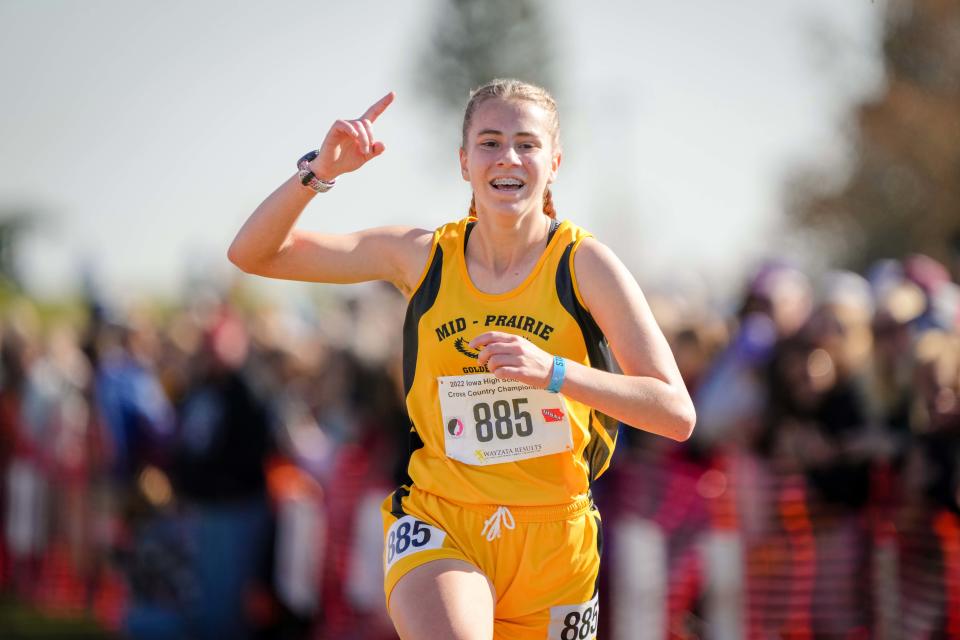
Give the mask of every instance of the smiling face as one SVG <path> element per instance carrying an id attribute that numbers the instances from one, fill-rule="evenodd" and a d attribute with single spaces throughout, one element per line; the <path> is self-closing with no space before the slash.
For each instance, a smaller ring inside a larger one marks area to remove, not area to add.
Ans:
<path id="1" fill-rule="evenodd" d="M 478 213 L 517 217 L 530 213 L 542 213 L 544 194 L 547 187 L 555 178 L 562 157 L 552 127 L 553 119 L 545 109 L 529 100 L 490 98 L 480 104 L 473 113 L 460 152 L 462 175 L 472 186 Z"/>

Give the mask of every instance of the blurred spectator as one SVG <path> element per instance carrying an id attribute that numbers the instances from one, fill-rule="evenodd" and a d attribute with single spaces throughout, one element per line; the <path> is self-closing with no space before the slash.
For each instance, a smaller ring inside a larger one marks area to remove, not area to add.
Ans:
<path id="1" fill-rule="evenodd" d="M 178 409 L 180 418 L 174 448 L 173 485 L 183 504 L 194 542 L 191 559 L 197 585 L 197 600 L 189 611 L 190 627 L 197 638 L 249 638 L 259 622 L 250 607 L 263 589 L 270 562 L 269 538 L 271 522 L 264 465 L 273 452 L 271 416 L 267 402 L 253 391 L 242 370 L 248 356 L 248 338 L 241 320 L 225 308 L 210 318 L 200 348 L 193 359 L 191 381 Z"/>
<path id="2" fill-rule="evenodd" d="M 911 424 L 924 458 L 922 484 L 927 497 L 936 504 L 960 513 L 960 336 L 931 329 L 922 335 L 916 346 L 916 369 L 914 381 L 916 391 L 911 417 Z"/>
<path id="3" fill-rule="evenodd" d="M 30 384 L 30 375 L 33 365 L 39 354 L 38 321 L 34 310 L 29 305 L 20 304 L 8 315 L 2 342 L 3 388 L 0 397 L 0 419 L 3 423 L 5 457 L 4 474 L 4 547 L 7 567 L 5 572 L 17 592 L 30 593 L 38 577 L 41 555 L 46 546 L 48 501 L 46 484 L 41 464 L 37 438 L 44 435 L 35 431 L 45 426 L 36 424 L 30 426 L 24 425 L 24 397 Z"/>
<path id="4" fill-rule="evenodd" d="M 835 337 L 829 334 L 836 327 L 818 326 L 812 325 L 809 334 L 795 336 L 780 344 L 769 368 L 770 401 L 763 435 L 759 441 L 760 452 L 786 471 L 797 471 L 805 473 L 821 498 L 829 502 L 837 502 L 851 506 L 863 506 L 868 496 L 868 461 L 857 459 L 848 453 L 848 444 L 862 434 L 866 426 L 863 404 L 854 386 L 824 344 Z"/>
<path id="5" fill-rule="evenodd" d="M 873 347 L 870 355 L 871 359 L 864 382 L 865 397 L 871 421 L 879 426 L 887 433 L 899 438 L 901 446 L 906 443 L 903 439 L 909 428 L 909 415 L 913 392 L 913 357 L 911 325 L 922 313 L 925 305 L 922 291 L 914 284 L 899 276 L 894 276 L 876 288 L 877 308 L 872 321 Z"/>
<path id="6" fill-rule="evenodd" d="M 133 319 L 113 318 L 96 337 L 97 370 L 96 385 L 99 411 L 107 431 L 110 447 L 110 466 L 117 479 L 123 482 L 133 480 L 141 465 L 150 462 L 158 462 L 173 433 L 174 413 L 153 369 L 156 345 L 156 332 L 150 321 L 144 315 Z"/>
<path id="7" fill-rule="evenodd" d="M 402 401 L 399 381 L 388 374 L 384 366 L 366 367 L 358 365 L 348 383 L 356 412 L 352 436 L 339 449 L 328 482 L 327 504 L 329 520 L 340 524 L 331 529 L 328 550 L 330 558 L 324 577 L 324 602 L 327 618 L 327 631 L 333 637 L 372 640 L 396 637 L 383 607 L 382 524 L 379 513 L 381 502 L 393 487 L 397 486 L 400 474 L 396 464 L 401 458 L 409 423 Z"/>
<path id="8" fill-rule="evenodd" d="M 751 442 L 760 431 L 766 396 L 761 374 L 773 353 L 776 342 L 794 335 L 808 319 L 811 310 L 812 289 L 807 278 L 795 268 L 777 263 L 769 263 L 762 266 L 752 279 L 740 308 L 729 346 L 719 354 L 694 396 L 698 417 L 694 438 L 697 445 L 709 447 L 729 439 Z"/>

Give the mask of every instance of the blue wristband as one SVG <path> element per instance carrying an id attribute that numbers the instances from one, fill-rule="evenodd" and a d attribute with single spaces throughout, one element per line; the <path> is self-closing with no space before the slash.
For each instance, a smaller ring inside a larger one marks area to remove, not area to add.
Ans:
<path id="1" fill-rule="evenodd" d="M 565 375 L 565 359 L 560 356 L 554 356 L 553 368 L 552 369 L 550 381 L 546 391 L 553 393 L 558 393 L 564 381 Z"/>

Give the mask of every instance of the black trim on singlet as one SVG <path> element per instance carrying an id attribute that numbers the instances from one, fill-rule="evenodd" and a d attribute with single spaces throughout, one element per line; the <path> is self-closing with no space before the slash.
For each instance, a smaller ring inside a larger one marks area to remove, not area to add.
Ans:
<path id="1" fill-rule="evenodd" d="M 551 219 L 551 223 L 550 228 L 548 232 L 547 242 L 548 246 L 560 225 L 560 222 L 555 219 Z"/>
<path id="2" fill-rule="evenodd" d="M 392 495 L 391 514 L 398 519 L 404 517 L 406 514 L 402 506 L 402 499 L 410 493 L 408 486 L 401 486 L 396 489 Z"/>
<path id="3" fill-rule="evenodd" d="M 467 223 L 465 227 L 463 245 L 464 257 L 466 254 L 466 249 L 469 238 L 476 224 L 476 221 L 472 221 Z"/>
<path id="4" fill-rule="evenodd" d="M 594 368 L 606 371 L 613 371 L 613 361 L 606 338 L 588 311 L 578 301 L 573 286 L 573 280 L 570 268 L 570 259 L 575 243 L 570 243 L 566 248 L 560 260 L 556 275 L 556 288 L 561 304 L 576 321 L 583 335 L 590 365 Z M 583 452 L 589 466 L 591 483 L 597 478 L 601 470 L 610 458 L 613 452 L 597 431 L 604 429 L 614 444 L 616 443 L 619 424 L 616 420 L 596 410 L 591 410 L 589 428 L 592 438 Z"/>
<path id="5" fill-rule="evenodd" d="M 409 395 L 414 381 L 418 352 L 418 328 L 420 319 L 434 304 L 439 293 L 442 274 L 443 252 L 438 243 L 434 256 L 420 285 L 411 298 L 407 308 L 403 328 L 403 365 L 404 399 Z M 408 472 L 410 459 L 415 451 L 423 447 L 424 444 L 411 421 L 408 442 L 408 453 L 405 468 L 404 484 L 413 485 Z"/>
<path id="6" fill-rule="evenodd" d="M 597 529 L 597 546 L 598 562 L 602 560 L 603 546 L 603 536 L 602 523 L 599 515 L 595 513 L 594 518 Z M 598 594 L 599 590 L 600 577 L 599 572 L 599 564 L 598 567 L 597 576 L 595 582 L 594 597 Z"/>
<path id="7" fill-rule="evenodd" d="M 406 485 L 412 485 L 413 481 L 409 474 L 409 468 L 410 460 L 414 452 L 424 447 L 424 443 L 411 420 L 408 436 L 408 451 L 406 460 L 403 467 L 402 483 Z"/>
<path id="8" fill-rule="evenodd" d="M 551 219 L 551 223 L 547 238 L 546 244 L 549 245 L 561 223 L 555 219 Z M 467 243 L 476 223 L 475 221 L 467 223 L 464 234 L 464 240 L 463 244 L 464 254 L 465 255 Z"/>
<path id="9" fill-rule="evenodd" d="M 420 319 L 434 304 L 437 298 L 441 284 L 443 257 L 443 249 L 438 245 L 435 251 L 433 259 L 421 284 L 411 298 L 407 308 L 403 328 L 403 370 L 404 392 L 405 396 L 409 394 L 414 380 L 418 353 L 418 327 Z"/>

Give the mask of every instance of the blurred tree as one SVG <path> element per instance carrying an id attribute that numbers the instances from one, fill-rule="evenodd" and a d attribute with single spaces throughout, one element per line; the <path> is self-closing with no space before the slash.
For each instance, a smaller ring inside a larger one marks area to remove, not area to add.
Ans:
<path id="1" fill-rule="evenodd" d="M 960 230 L 960 3 L 956 0 L 889 0 L 882 51 L 886 70 L 886 86 L 881 94 L 857 107 L 853 115 L 852 146 L 856 156 L 848 178 L 843 184 L 815 170 L 805 170 L 796 175 L 790 188 L 788 209 L 794 224 L 813 231 L 834 258 L 852 268 L 862 268 L 880 257 L 900 257 L 911 252 L 922 252 L 944 261 L 950 261 L 953 242 Z"/>
<path id="2" fill-rule="evenodd" d="M 429 46 L 422 55 L 422 61 L 416 70 L 418 85 L 445 109 L 460 118 L 471 90 L 494 78 L 513 77 L 543 86 L 552 92 L 556 90 L 553 72 L 555 56 L 550 42 L 545 3 L 534 0 L 444 0 L 437 16 Z"/>
<path id="3" fill-rule="evenodd" d="M 6 288 L 11 288 L 15 290 L 22 290 L 22 281 L 16 265 L 18 245 L 22 240 L 25 232 L 32 226 L 31 222 L 34 218 L 31 211 L 18 207 L 2 207 L 0 211 L 0 283 Z"/>

